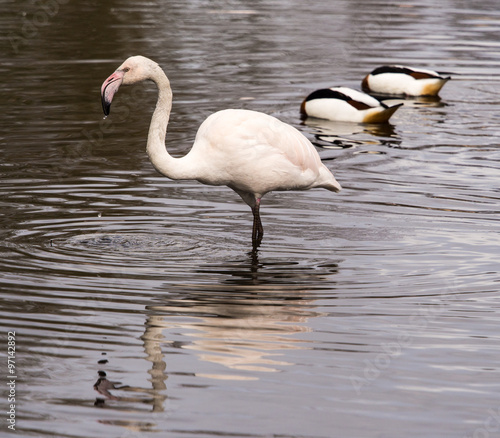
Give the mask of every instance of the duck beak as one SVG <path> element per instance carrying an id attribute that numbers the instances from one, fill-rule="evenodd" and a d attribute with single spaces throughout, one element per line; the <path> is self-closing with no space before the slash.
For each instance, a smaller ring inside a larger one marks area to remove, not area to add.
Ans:
<path id="1" fill-rule="evenodd" d="M 110 76 L 104 81 L 101 87 L 101 99 L 104 115 L 109 115 L 110 111 L 110 107 L 115 94 L 118 90 L 123 80 L 124 72 L 117 70 Z"/>

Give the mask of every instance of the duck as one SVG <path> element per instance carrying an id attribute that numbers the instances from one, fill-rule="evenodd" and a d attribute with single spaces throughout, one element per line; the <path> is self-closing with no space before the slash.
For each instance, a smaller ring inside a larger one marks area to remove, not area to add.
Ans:
<path id="1" fill-rule="evenodd" d="M 344 122 L 367 123 L 386 123 L 390 118 L 403 103 L 401 103 L 391 106 L 386 105 L 381 101 L 363 92 L 347 87 L 333 87 L 331 88 L 319 89 L 309 94 L 301 104 L 300 111 L 303 117 L 311 117 L 333 121 Z"/>
<path id="2" fill-rule="evenodd" d="M 399 65 L 385 65 L 375 69 L 363 78 L 361 85 L 363 91 L 367 93 L 372 93 L 380 95 L 389 95 L 418 97 L 419 96 L 437 96 L 439 92 L 445 84 L 452 77 L 430 70 Z"/>

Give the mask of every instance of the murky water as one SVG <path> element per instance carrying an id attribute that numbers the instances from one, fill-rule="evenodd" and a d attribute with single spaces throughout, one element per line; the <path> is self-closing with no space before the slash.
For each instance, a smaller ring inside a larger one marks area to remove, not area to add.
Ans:
<path id="1" fill-rule="evenodd" d="M 500 106 L 500 14 L 497 1 L 325 1 L 224 1 L 76 2 L 45 0 L 0 4 L 4 49 L 1 56 L 1 224 L 0 289 L 2 377 L 8 378 L 8 331 L 15 331 L 15 394 L 2 385 L 2 435 L 11 432 L 8 395 L 15 395 L 15 436 L 86 437 L 386 437 L 494 437 L 500 428 L 499 320 Z M 321 155 L 345 189 L 339 195 L 320 190 L 269 194 L 263 200 L 262 214 L 266 235 L 258 253 L 250 252 L 251 213 L 235 193 L 225 187 L 207 187 L 194 182 L 173 182 L 156 174 L 143 151 L 156 91 L 150 84 L 120 91 L 110 118 L 102 120 L 99 85 L 124 59 L 133 54 L 149 55 L 165 68 L 174 89 L 174 107 L 166 143 L 175 156 L 188 151 L 200 122 L 215 110 L 241 107 L 267 112 L 297 127 L 317 145 Z M 442 100 L 409 99 L 385 127 L 300 121 L 299 102 L 312 90 L 339 84 L 358 88 L 363 75 L 382 63 L 401 63 L 452 72 L 454 78 L 441 91 Z"/>

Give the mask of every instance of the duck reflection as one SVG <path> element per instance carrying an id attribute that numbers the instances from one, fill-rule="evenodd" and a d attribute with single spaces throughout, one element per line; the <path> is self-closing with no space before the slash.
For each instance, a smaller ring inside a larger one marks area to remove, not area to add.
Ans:
<path id="1" fill-rule="evenodd" d="M 312 129 L 315 139 L 313 143 L 317 146 L 324 148 L 335 149 L 345 149 L 354 147 L 360 145 L 372 144 L 376 145 L 388 143 L 389 139 L 393 143 L 398 138 L 393 124 L 388 123 L 374 124 L 366 124 L 342 122 L 338 122 L 314 118 L 307 118 L 301 122 L 306 126 Z"/>
<path id="2" fill-rule="evenodd" d="M 403 102 L 405 107 L 410 108 L 426 107 L 437 108 L 447 106 L 447 104 L 442 100 L 440 96 L 415 96 L 399 97 L 395 97 L 387 99 L 387 95 L 384 100 L 384 103 L 390 106 L 399 104 Z M 375 98 L 378 96 L 374 94 Z"/>

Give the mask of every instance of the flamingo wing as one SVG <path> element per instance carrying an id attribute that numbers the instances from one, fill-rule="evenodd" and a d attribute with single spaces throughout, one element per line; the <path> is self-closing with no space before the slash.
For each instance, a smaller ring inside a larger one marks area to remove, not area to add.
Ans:
<path id="1" fill-rule="evenodd" d="M 191 153 L 203 156 L 206 170 L 202 173 L 208 178 L 198 179 L 206 184 L 227 185 L 235 189 L 262 196 L 269 191 L 278 190 L 306 189 L 314 187 L 323 187 L 325 183 L 331 184 L 332 180 L 336 182 L 333 176 L 323 163 L 314 147 L 305 136 L 292 126 L 286 124 L 271 116 L 255 111 L 230 109 L 218 112 L 208 117 L 200 127 Z"/>

